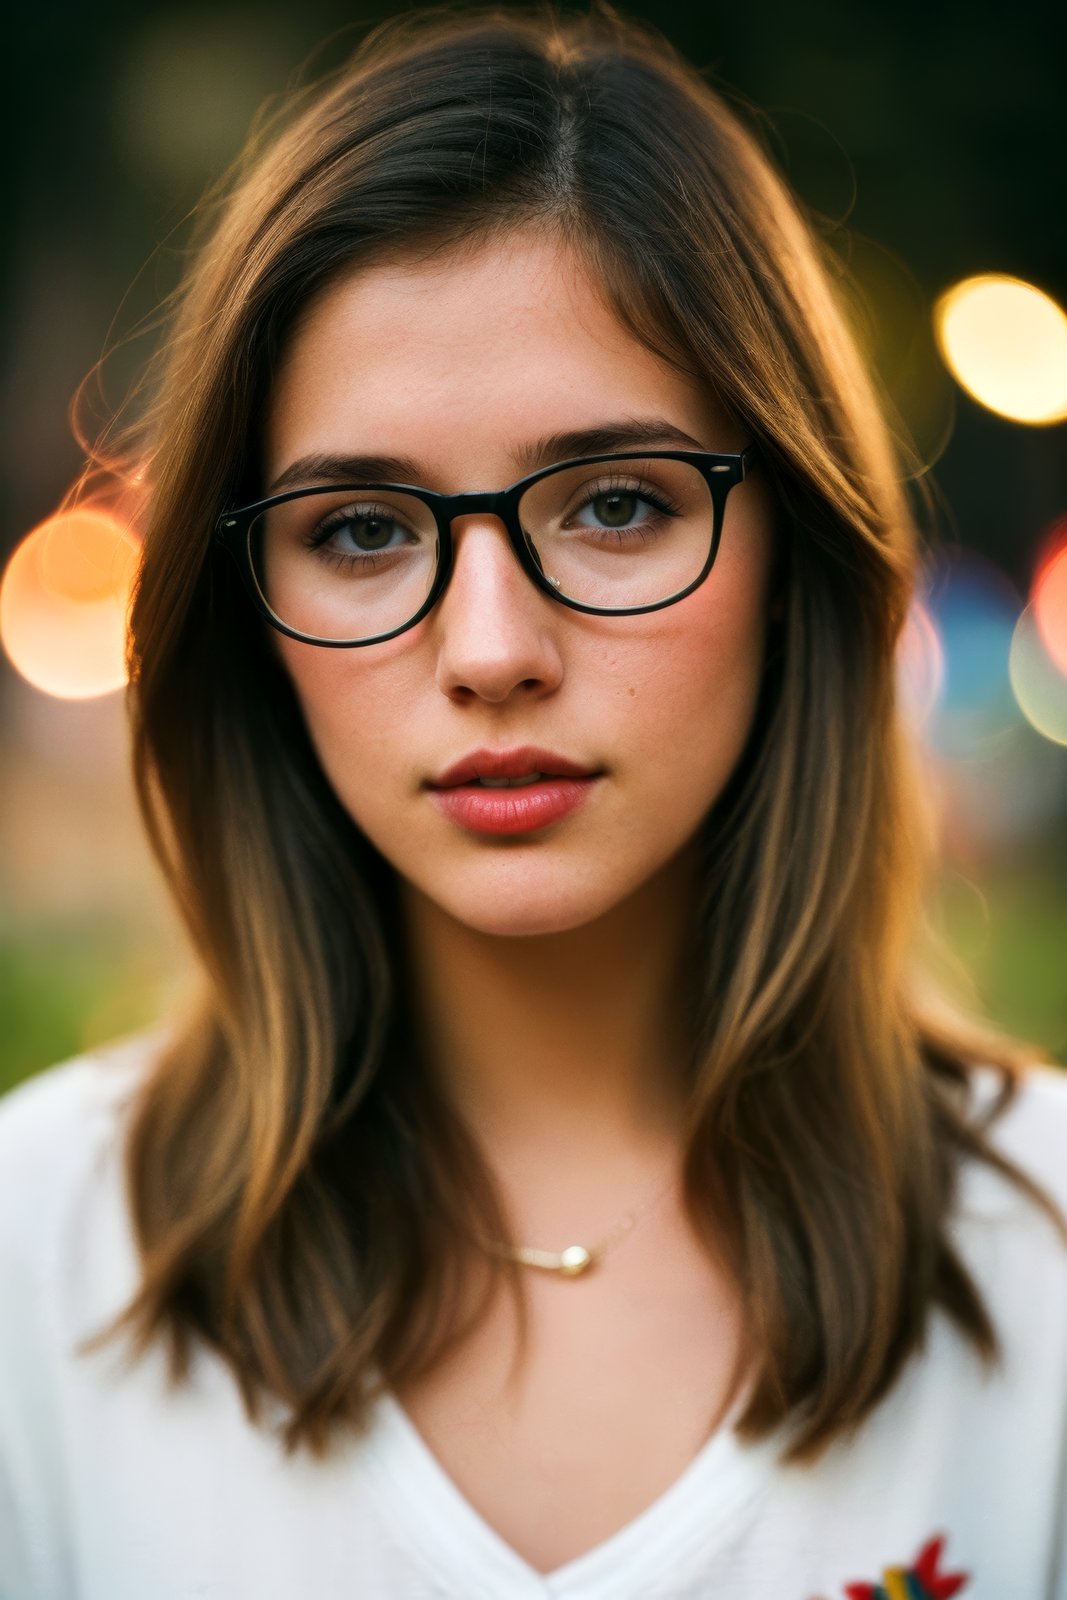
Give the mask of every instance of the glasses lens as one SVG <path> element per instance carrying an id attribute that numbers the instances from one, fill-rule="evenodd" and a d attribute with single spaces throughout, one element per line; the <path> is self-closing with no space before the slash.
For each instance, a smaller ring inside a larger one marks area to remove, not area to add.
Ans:
<path id="1" fill-rule="evenodd" d="M 682 461 L 634 456 L 591 465 L 577 465 L 539 479 L 521 496 L 519 520 L 546 577 L 563 595 L 578 602 L 610 610 L 660 603 L 684 590 L 702 575 L 711 552 L 715 506 L 706 478 L 693 464 Z"/>
<path id="2" fill-rule="evenodd" d="M 374 487 L 364 490 L 327 490 L 286 501 L 261 513 L 250 525 L 249 546 L 256 583 L 268 608 L 285 626 L 318 639 L 348 641 L 371 638 L 402 626 L 419 610 L 430 592 L 436 570 L 438 538 L 435 520 L 427 505 L 414 496 Z"/>

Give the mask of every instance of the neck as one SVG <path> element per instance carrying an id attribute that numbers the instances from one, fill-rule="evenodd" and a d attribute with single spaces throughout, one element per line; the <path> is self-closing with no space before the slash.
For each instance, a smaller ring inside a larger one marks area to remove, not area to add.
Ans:
<path id="1" fill-rule="evenodd" d="M 601 1184 L 633 1195 L 633 1184 L 664 1170 L 665 1151 L 677 1147 L 684 1102 L 685 1006 L 691 910 L 688 863 L 680 858 L 623 903 L 592 923 L 559 933 L 508 937 L 486 934 L 459 922 L 407 883 L 400 890 L 420 1052 L 494 1166 L 513 1182 L 572 1181 L 577 1188 L 593 1172 Z"/>

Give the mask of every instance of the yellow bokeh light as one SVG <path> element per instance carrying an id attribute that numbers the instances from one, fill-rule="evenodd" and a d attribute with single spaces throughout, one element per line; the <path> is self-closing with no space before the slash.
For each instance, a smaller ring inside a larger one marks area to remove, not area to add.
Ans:
<path id="1" fill-rule="evenodd" d="M 1000 415 L 1029 424 L 1050 424 L 1067 418 L 1067 315 L 1053 299 L 1035 286 L 1006 275 L 987 274 L 968 278 L 942 294 L 934 306 L 934 328 L 942 356 L 960 385 L 983 405 Z"/>
<path id="2" fill-rule="evenodd" d="M 0 640 L 13 665 L 34 687 L 59 698 L 84 699 L 112 692 L 126 684 L 125 654 L 128 605 L 138 559 L 138 545 L 125 525 L 102 510 L 84 507 L 56 514 L 26 536 L 15 550 L 0 581 Z"/>

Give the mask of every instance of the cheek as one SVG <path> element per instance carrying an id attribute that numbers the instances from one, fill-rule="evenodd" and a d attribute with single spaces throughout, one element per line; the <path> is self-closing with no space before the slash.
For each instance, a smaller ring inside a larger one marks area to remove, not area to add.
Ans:
<path id="1" fill-rule="evenodd" d="M 351 810 L 363 789 L 373 792 L 373 775 L 390 753 L 391 741 L 398 740 L 398 719 L 389 709 L 404 703 L 402 688 L 388 681 L 381 662 L 369 663 L 358 659 L 358 652 L 340 652 L 301 646 L 298 641 L 281 640 L 281 656 L 296 693 L 313 746 L 326 775 L 343 803 Z"/>
<path id="2" fill-rule="evenodd" d="M 739 562 L 724 560 L 695 593 L 664 612 L 662 630 L 646 653 L 641 721 L 650 744 L 661 749 L 668 744 L 677 761 L 716 769 L 733 766 L 753 720 L 764 658 L 766 626 L 762 577 Z"/>

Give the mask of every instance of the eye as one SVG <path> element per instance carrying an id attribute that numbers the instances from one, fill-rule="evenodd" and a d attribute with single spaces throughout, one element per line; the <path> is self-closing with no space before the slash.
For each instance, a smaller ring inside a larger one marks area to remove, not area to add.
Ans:
<path id="1" fill-rule="evenodd" d="M 328 544 L 340 554 L 371 554 L 388 548 L 395 534 L 399 532 L 410 533 L 399 521 L 393 508 L 367 505 L 346 507 L 331 513 L 315 526 L 308 541 L 312 549 L 321 549 Z"/>
<path id="2" fill-rule="evenodd" d="M 592 511 L 603 524 L 610 527 L 621 527 L 631 521 L 637 513 L 637 507 L 648 503 L 634 491 L 615 491 L 601 493 L 592 498 L 583 509 Z"/>
<path id="3" fill-rule="evenodd" d="M 658 516 L 675 516 L 679 508 L 663 493 L 643 485 L 611 483 L 588 488 L 583 501 L 572 514 L 571 519 L 586 527 L 617 530 L 624 529 L 635 523 L 646 525 Z M 595 521 L 585 520 L 584 513 L 590 513 Z"/>

